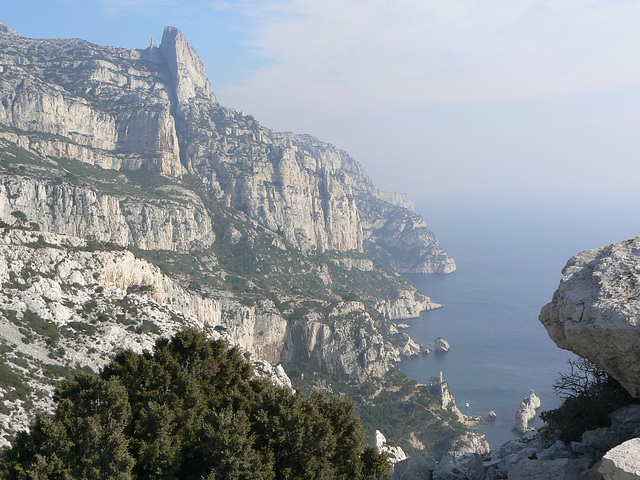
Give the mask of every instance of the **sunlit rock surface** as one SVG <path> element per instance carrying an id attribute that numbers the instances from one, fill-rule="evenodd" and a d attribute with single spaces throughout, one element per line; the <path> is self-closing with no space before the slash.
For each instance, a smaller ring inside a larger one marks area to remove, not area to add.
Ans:
<path id="1" fill-rule="evenodd" d="M 571 351 L 589 360 L 614 377 L 634 396 L 640 396 L 640 237 L 631 239 L 601 248 L 584 251 L 571 258 L 563 270 L 563 277 L 551 303 L 543 307 L 539 318 L 554 342 L 560 347 Z"/>

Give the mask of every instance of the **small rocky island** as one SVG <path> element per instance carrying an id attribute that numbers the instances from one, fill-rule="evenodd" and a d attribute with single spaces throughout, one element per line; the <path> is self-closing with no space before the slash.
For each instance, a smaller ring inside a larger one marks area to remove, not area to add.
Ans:
<path id="1" fill-rule="evenodd" d="M 442 337 L 439 337 L 435 339 L 434 346 L 434 351 L 437 353 L 444 353 L 449 351 L 450 350 L 450 346 L 449 342 Z"/>
<path id="2" fill-rule="evenodd" d="M 529 423 L 535 416 L 537 411 L 541 406 L 540 398 L 535 394 L 534 390 L 531 390 L 528 396 L 521 402 L 516 414 L 516 419 L 513 425 L 513 429 L 517 432 L 524 434 L 529 428 Z"/>

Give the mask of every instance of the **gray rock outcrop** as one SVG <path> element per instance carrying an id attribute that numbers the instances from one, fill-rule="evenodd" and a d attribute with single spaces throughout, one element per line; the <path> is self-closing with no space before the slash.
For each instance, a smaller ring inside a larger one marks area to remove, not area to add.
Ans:
<path id="1" fill-rule="evenodd" d="M 577 480 L 580 474 L 589 468 L 589 460 L 581 459 L 565 459 L 548 460 L 526 459 L 520 462 L 508 471 L 508 479 L 515 480 Z"/>
<path id="2" fill-rule="evenodd" d="M 7 34 L 19 35 L 19 33 L 14 29 L 3 23 L 0 23 L 0 32 Z"/>
<path id="3" fill-rule="evenodd" d="M 434 457 L 417 455 L 398 462 L 394 465 L 393 480 L 423 480 L 431 478 L 431 474 L 437 467 L 437 463 Z"/>
<path id="4" fill-rule="evenodd" d="M 432 473 L 432 480 L 482 480 L 483 476 L 483 465 L 481 456 L 474 453 L 470 453 L 460 456 L 456 456 L 449 454 L 445 454 L 440 461 L 438 465 Z"/>
<path id="5" fill-rule="evenodd" d="M 436 337 L 434 344 L 434 348 L 435 352 L 440 353 L 448 352 L 450 350 L 450 346 L 449 342 L 442 337 L 438 337 L 437 339 Z"/>
<path id="6" fill-rule="evenodd" d="M 525 433 L 529 428 L 529 422 L 535 417 L 537 409 L 541 408 L 541 402 L 539 397 L 535 393 L 533 389 L 532 389 L 529 394 L 520 404 L 515 416 L 515 421 L 512 429 L 520 433 Z"/>
<path id="7" fill-rule="evenodd" d="M 542 309 L 539 317 L 550 337 L 559 347 L 569 350 L 589 360 L 615 378 L 634 396 L 640 396 L 640 318 L 640 237 L 628 240 L 601 248 L 585 251 L 571 258 L 563 270 L 563 277 L 551 302 Z"/>
<path id="8" fill-rule="evenodd" d="M 599 471 L 604 476 L 605 480 L 640 480 L 640 438 L 634 438 L 623 443 L 610 450 L 604 455 Z"/>

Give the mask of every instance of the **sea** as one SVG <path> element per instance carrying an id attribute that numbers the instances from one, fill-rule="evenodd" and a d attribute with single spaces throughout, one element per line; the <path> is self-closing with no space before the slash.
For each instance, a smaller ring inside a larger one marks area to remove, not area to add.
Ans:
<path id="1" fill-rule="evenodd" d="M 437 336 L 445 338 L 451 347 L 448 353 L 426 355 L 403 361 L 398 368 L 409 377 L 425 383 L 442 372 L 459 407 L 465 414 L 486 417 L 489 411 L 497 413 L 497 420 L 476 427 L 477 432 L 485 435 L 493 450 L 519 435 L 511 429 L 519 405 L 532 388 L 541 399 L 543 411 L 557 407 L 560 402 L 552 387 L 560 372 L 568 372 L 567 360 L 576 356 L 555 346 L 538 320 L 540 309 L 551 300 L 561 278 L 561 271 L 569 258 L 585 249 L 595 248 L 640 235 L 640 215 L 631 208 L 598 205 L 550 206 L 524 204 L 517 206 L 495 203 L 446 205 L 417 204 L 416 211 L 422 215 L 438 237 L 440 245 L 457 261 L 457 271 L 448 275 L 407 275 L 417 288 L 445 307 L 424 312 L 418 319 L 403 321 L 410 326 L 406 331 L 419 343 L 431 349 Z M 530 426 L 539 427 L 544 423 L 536 416 Z"/>

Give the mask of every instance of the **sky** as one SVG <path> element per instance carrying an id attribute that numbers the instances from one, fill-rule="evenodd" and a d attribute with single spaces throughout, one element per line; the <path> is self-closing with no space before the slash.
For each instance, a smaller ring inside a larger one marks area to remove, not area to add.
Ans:
<path id="1" fill-rule="evenodd" d="M 486 205 L 514 206 L 525 212 L 537 206 L 567 216 L 576 208 L 598 207 L 602 219 L 623 212 L 640 235 L 640 161 L 640 3 L 636 0 L 403 0 L 152 0 L 0 0 L 0 20 L 27 36 L 37 38 L 82 38 L 95 43 L 145 49 L 153 35 L 159 43 L 164 25 L 178 26 L 203 60 L 214 89 L 223 105 L 250 113 L 265 126 L 275 130 L 308 133 L 343 148 L 362 163 L 379 188 L 407 193 L 424 209 Z"/>

